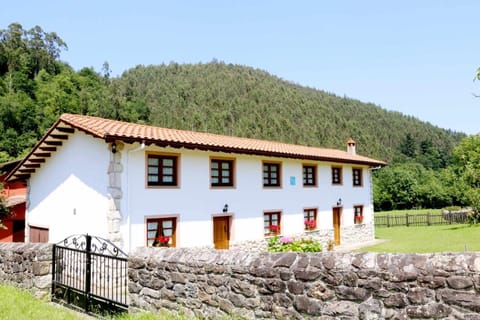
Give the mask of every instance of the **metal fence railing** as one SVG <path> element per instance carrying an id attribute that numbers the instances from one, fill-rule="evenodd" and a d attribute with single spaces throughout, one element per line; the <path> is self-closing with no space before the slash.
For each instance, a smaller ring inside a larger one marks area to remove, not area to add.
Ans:
<path id="1" fill-rule="evenodd" d="M 70 305 L 70 306 L 83 309 L 87 313 L 102 315 L 128 311 L 128 256 L 108 240 L 88 235 L 74 235 L 53 246 L 52 283 L 52 300 Z"/>
<path id="2" fill-rule="evenodd" d="M 439 225 L 446 224 L 467 223 L 467 212 L 449 212 L 447 213 L 434 213 L 417 214 L 407 213 L 403 215 L 401 214 L 374 216 L 374 222 L 376 227 L 410 226 L 422 226 Z"/>

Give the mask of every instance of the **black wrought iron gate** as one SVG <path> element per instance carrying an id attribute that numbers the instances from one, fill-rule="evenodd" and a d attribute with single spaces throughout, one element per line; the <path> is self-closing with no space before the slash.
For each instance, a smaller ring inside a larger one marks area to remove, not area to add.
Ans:
<path id="1" fill-rule="evenodd" d="M 128 287 L 128 274 L 127 255 L 121 250 L 108 240 L 88 235 L 74 235 L 53 246 L 52 289 L 52 300 L 57 302 L 64 303 L 83 310 L 88 313 L 104 314 L 117 313 L 127 311 L 128 307 L 127 295 Z"/>

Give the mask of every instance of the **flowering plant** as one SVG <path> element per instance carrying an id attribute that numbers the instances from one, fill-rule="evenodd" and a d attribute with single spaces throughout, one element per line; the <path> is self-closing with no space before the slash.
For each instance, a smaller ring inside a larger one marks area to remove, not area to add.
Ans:
<path id="1" fill-rule="evenodd" d="M 270 225 L 269 228 L 270 232 L 274 233 L 278 233 L 280 229 L 279 226 L 275 225 Z"/>
<path id="2" fill-rule="evenodd" d="M 271 252 L 322 252 L 322 247 L 320 241 L 309 237 L 303 238 L 281 237 L 277 235 L 270 238 L 268 242 L 268 251 Z"/>
<path id="3" fill-rule="evenodd" d="M 170 237 L 168 236 L 160 236 L 155 239 L 155 241 L 161 246 L 167 246 L 170 240 Z"/>
<path id="4" fill-rule="evenodd" d="M 312 230 L 316 228 L 316 220 L 307 220 L 307 218 L 304 222 L 305 228 L 307 230 Z"/>
<path id="5" fill-rule="evenodd" d="M 363 220 L 363 215 L 358 215 L 354 217 L 354 221 L 357 223 L 361 223 Z"/>
<path id="6" fill-rule="evenodd" d="M 293 243 L 293 239 L 290 237 L 288 237 L 284 236 L 280 238 L 279 241 L 282 244 L 289 244 Z"/>

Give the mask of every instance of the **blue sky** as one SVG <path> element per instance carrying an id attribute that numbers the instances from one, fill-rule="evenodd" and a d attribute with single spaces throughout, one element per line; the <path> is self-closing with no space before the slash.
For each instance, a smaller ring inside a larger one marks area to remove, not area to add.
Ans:
<path id="1" fill-rule="evenodd" d="M 472 134 L 480 133 L 480 98 L 474 98 L 473 93 L 480 94 L 480 81 L 472 81 L 480 64 L 480 42 L 478 37 L 480 29 L 480 1 L 442 1 L 370 1 L 300 1 L 247 0 L 243 1 L 164 1 L 56 0 L 46 1 L 29 0 L 4 2 L 0 15 L 0 28 L 5 29 L 12 22 L 20 22 L 26 30 L 38 24 L 47 32 L 56 32 L 68 45 L 69 49 L 60 57 L 76 69 L 88 66 L 100 71 L 103 62 L 108 61 L 114 75 L 119 75 L 124 71 L 139 64 L 186 63 L 208 62 L 214 59 L 261 69 L 286 80 L 379 105 L 384 108 L 407 114 L 441 127 Z"/>

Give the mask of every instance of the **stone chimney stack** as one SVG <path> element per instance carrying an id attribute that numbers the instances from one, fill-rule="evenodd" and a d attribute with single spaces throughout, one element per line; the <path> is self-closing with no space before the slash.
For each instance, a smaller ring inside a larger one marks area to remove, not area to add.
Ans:
<path id="1" fill-rule="evenodd" d="M 357 154 L 356 153 L 356 142 L 352 139 L 350 138 L 347 142 L 347 153 L 353 155 Z"/>

